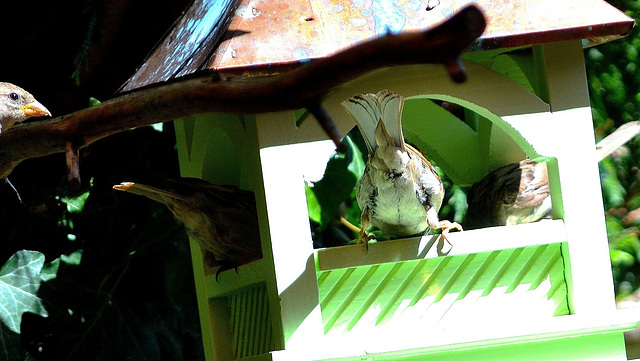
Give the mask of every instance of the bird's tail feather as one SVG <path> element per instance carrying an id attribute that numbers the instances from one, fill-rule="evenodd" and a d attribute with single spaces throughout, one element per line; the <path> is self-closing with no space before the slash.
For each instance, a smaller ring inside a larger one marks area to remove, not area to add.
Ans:
<path id="1" fill-rule="evenodd" d="M 364 138 L 370 153 L 373 153 L 377 147 L 375 135 L 379 120 L 383 120 L 387 132 L 394 142 L 396 146 L 403 148 L 404 143 L 404 139 L 402 131 L 401 118 L 404 101 L 403 97 L 396 93 L 388 90 L 383 90 L 375 94 L 371 93 L 367 94 L 359 94 L 342 102 L 343 107 L 350 113 L 355 120 Z"/>

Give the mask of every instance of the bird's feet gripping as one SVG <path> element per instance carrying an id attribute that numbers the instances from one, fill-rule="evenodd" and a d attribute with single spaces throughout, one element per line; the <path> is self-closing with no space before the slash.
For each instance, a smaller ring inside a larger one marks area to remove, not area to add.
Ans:
<path id="1" fill-rule="evenodd" d="M 240 265 L 229 261 L 221 261 L 217 260 L 213 254 L 209 251 L 203 250 L 204 254 L 204 262 L 207 266 L 211 268 L 218 267 L 215 274 L 215 278 L 216 282 L 219 282 L 219 277 L 220 273 L 230 269 L 235 269 L 236 273 L 238 272 L 238 266 Z"/>
<path id="2" fill-rule="evenodd" d="M 365 208 L 362 212 L 361 217 L 361 225 L 358 234 L 357 244 L 365 244 L 365 249 L 368 254 L 369 249 L 368 247 L 369 241 L 376 238 L 373 234 L 366 233 L 366 229 L 369 227 L 370 221 L 370 213 L 369 209 Z"/>
<path id="3" fill-rule="evenodd" d="M 447 237 L 451 230 L 463 231 L 462 227 L 459 223 L 446 220 L 443 220 L 438 222 L 438 228 L 441 229 L 441 238 L 443 241 L 438 252 L 442 254 L 448 254 L 451 250 L 453 246 Z M 446 243 L 446 249 L 444 248 Z"/>
<path id="4" fill-rule="evenodd" d="M 374 240 L 376 239 L 375 235 L 366 232 L 363 227 L 361 230 L 358 235 L 357 244 L 364 244 L 366 249 L 367 254 L 369 250 L 368 246 L 369 242 L 369 241 Z"/>

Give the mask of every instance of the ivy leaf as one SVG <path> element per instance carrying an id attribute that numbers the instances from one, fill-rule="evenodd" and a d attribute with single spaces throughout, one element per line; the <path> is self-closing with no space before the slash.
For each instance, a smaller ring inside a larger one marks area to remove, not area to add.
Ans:
<path id="1" fill-rule="evenodd" d="M 91 191 L 89 190 L 75 197 L 65 197 L 61 199 L 67 206 L 67 211 L 70 213 L 80 213 L 83 209 L 86 201 Z"/>
<path id="2" fill-rule="evenodd" d="M 15 253 L 5 264 L 0 270 L 0 320 L 12 331 L 16 333 L 20 333 L 20 323 L 23 312 L 31 312 L 46 317 L 47 313 L 40 299 L 36 294 L 40 286 L 41 280 L 40 274 L 44 263 L 45 257 L 42 253 L 33 251 L 22 250 Z"/>
<path id="3" fill-rule="evenodd" d="M 309 217 L 311 220 L 319 224 L 321 223 L 321 214 L 322 208 L 313 190 L 311 185 L 307 182 L 305 182 L 305 191 Z"/>
<path id="4" fill-rule="evenodd" d="M 57 277 L 57 273 L 59 269 L 60 263 L 60 258 L 56 258 L 55 260 L 43 266 L 40 273 L 40 277 L 42 281 L 50 281 L 56 278 Z"/>
<path id="5" fill-rule="evenodd" d="M 351 132 L 342 140 L 347 146 L 346 154 L 334 153 L 328 162 L 322 179 L 312 183 L 311 187 L 307 187 L 307 199 L 310 212 L 310 218 L 319 223 L 322 230 L 327 226 L 336 215 L 341 204 L 350 199 L 357 181 L 363 174 L 366 164 L 363 158 L 363 154 L 356 143 L 351 137 Z"/>
<path id="6" fill-rule="evenodd" d="M 351 153 L 350 161 L 347 168 L 358 180 L 362 176 L 365 170 L 366 166 L 366 155 L 363 154 L 363 150 L 359 146 L 354 134 L 350 133 L 344 140 L 348 144 L 349 153 Z"/>

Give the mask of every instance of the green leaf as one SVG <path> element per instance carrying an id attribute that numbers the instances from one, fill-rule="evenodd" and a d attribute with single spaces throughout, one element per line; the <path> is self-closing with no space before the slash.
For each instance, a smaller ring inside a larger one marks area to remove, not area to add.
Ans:
<path id="1" fill-rule="evenodd" d="M 60 258 L 56 258 L 55 260 L 49 263 L 44 265 L 41 271 L 40 276 L 41 280 L 46 282 L 56 278 L 59 268 L 60 264 Z"/>
<path id="2" fill-rule="evenodd" d="M 611 158 L 606 158 L 600 162 L 601 180 L 601 185 L 603 189 L 605 208 L 608 209 L 621 206 L 625 202 L 626 191 L 620 182 L 617 176 L 617 170 L 616 166 Z"/>
<path id="3" fill-rule="evenodd" d="M 621 223 L 620 219 L 611 215 L 605 215 L 605 219 L 606 225 L 607 235 L 610 236 L 617 234 L 624 231 L 624 227 Z"/>
<path id="4" fill-rule="evenodd" d="M 161 132 L 159 133 L 163 132 L 164 127 L 164 123 L 160 122 L 159 123 L 155 123 L 150 126 L 156 131 Z"/>
<path id="5" fill-rule="evenodd" d="M 353 196 L 353 190 L 358 180 L 362 175 L 366 166 L 361 151 L 348 134 L 343 141 L 347 146 L 346 154 L 334 153 L 328 162 L 322 179 L 315 181 L 307 192 L 307 198 L 309 210 L 309 217 L 316 222 L 320 224 L 320 228 L 323 229 L 336 217 L 338 210 L 341 204 L 346 201 L 350 201 Z M 309 194 L 310 190 L 314 195 Z"/>
<path id="6" fill-rule="evenodd" d="M 632 255 L 624 251 L 615 249 L 610 251 L 611 262 L 614 267 L 630 267 L 634 265 L 635 261 L 635 257 Z"/>
<path id="7" fill-rule="evenodd" d="M 66 203 L 67 207 L 67 211 L 70 213 L 77 213 L 81 212 L 84 207 L 84 205 L 90 193 L 90 190 L 87 191 L 75 197 L 65 198 L 61 199 Z"/>
<path id="8" fill-rule="evenodd" d="M 15 253 L 5 264 L 0 270 L 0 320 L 13 332 L 19 333 L 22 314 L 25 312 L 31 312 L 46 317 L 47 313 L 42 304 L 41 299 L 35 295 L 40 287 L 41 279 L 40 274 L 43 266 L 45 258 L 43 254 L 38 252 L 22 250 Z"/>
<path id="9" fill-rule="evenodd" d="M 76 266 L 80 264 L 82 258 L 83 252 L 82 250 L 78 250 L 68 255 L 63 254 L 60 258 L 62 262 L 68 265 L 74 265 Z"/>
<path id="10" fill-rule="evenodd" d="M 308 116 L 312 114 L 306 109 L 304 107 L 303 109 L 299 109 L 295 111 L 296 122 L 296 126 L 300 126 L 308 117 Z"/>
<path id="11" fill-rule="evenodd" d="M 627 231 L 618 233 L 611 237 L 610 250 L 619 250 L 624 251 L 637 257 L 640 257 L 640 241 L 637 234 L 632 231 Z"/>
<path id="12" fill-rule="evenodd" d="M 467 198 L 466 194 L 460 186 L 454 185 L 451 189 L 451 196 L 449 200 L 448 204 L 452 206 L 454 210 L 454 216 L 453 221 L 461 224 L 464 219 L 468 207 L 467 204 Z"/>
<path id="13" fill-rule="evenodd" d="M 640 208 L 640 193 L 638 193 L 633 195 L 627 200 L 626 204 L 626 208 L 631 209 L 636 209 Z"/>
<path id="14" fill-rule="evenodd" d="M 305 186 L 305 191 L 309 217 L 311 220 L 319 224 L 321 221 L 321 211 L 322 207 L 321 207 L 315 194 L 311 186 L 306 181 Z"/>
<path id="15" fill-rule="evenodd" d="M 366 162 L 362 152 L 357 145 L 353 140 L 351 136 L 348 135 L 345 139 L 346 144 L 347 143 L 349 151 L 351 154 L 351 158 L 347 168 L 358 180 L 364 173 L 366 166 Z"/>

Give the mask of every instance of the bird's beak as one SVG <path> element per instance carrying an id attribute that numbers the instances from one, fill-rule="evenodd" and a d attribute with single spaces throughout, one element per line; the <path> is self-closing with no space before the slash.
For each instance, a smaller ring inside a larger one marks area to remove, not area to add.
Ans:
<path id="1" fill-rule="evenodd" d="M 27 116 L 32 117 L 51 116 L 51 114 L 46 107 L 45 107 L 39 102 L 35 100 L 34 101 L 20 107 L 24 112 Z"/>

